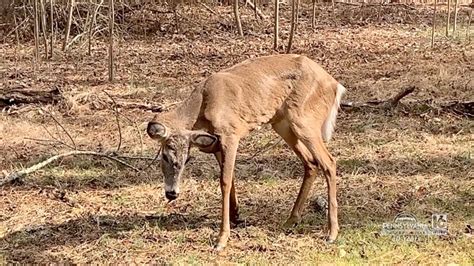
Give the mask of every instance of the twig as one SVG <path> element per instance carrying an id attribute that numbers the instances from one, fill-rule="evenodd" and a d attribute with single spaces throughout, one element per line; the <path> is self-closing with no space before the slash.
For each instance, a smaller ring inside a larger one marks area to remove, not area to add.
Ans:
<path id="1" fill-rule="evenodd" d="M 250 0 L 246 0 L 245 4 L 247 5 L 248 4 L 251 9 L 255 10 L 256 13 L 260 18 L 264 20 L 267 19 L 267 16 L 257 7 L 255 3 L 254 3 Z"/>
<path id="2" fill-rule="evenodd" d="M 43 124 L 42 126 L 43 128 L 53 140 L 62 145 L 71 149 L 75 150 L 76 149 L 72 146 L 66 143 L 60 139 L 56 138 Z"/>
<path id="3" fill-rule="evenodd" d="M 219 14 L 204 3 L 200 1 L 199 0 L 199 4 L 205 8 L 207 10 L 213 14 L 218 15 L 219 15 Z"/>
<path id="4" fill-rule="evenodd" d="M 154 162 L 158 160 L 161 154 L 161 149 L 162 149 L 160 145 L 160 148 L 159 148 L 157 153 L 155 157 L 146 167 L 142 169 L 143 172 L 147 170 Z"/>
<path id="5" fill-rule="evenodd" d="M 24 24 L 29 21 L 29 18 L 27 18 L 25 19 L 13 29 L 5 35 L 5 38 L 6 38 L 14 32 L 15 32 L 16 36 L 20 35 L 18 33 L 18 29 Z M 16 24 L 16 16 L 14 16 L 15 22 Z M 3 40 L 5 41 L 5 39 Z"/>
<path id="6" fill-rule="evenodd" d="M 181 101 L 177 101 L 177 102 L 170 103 L 166 105 L 156 105 L 140 103 L 128 102 L 119 102 L 116 104 L 120 107 L 125 108 L 135 109 L 133 108 L 140 109 L 155 112 L 162 112 L 167 110 L 171 107 L 181 103 Z"/>
<path id="7" fill-rule="evenodd" d="M 278 145 L 283 139 L 281 137 L 278 141 L 272 144 L 271 141 L 267 143 L 264 147 L 253 154 L 250 158 L 250 160 L 254 159 L 257 155 L 262 154 L 270 150 Z M 273 139 L 274 140 L 277 138 Z"/>
<path id="8" fill-rule="evenodd" d="M 125 159 L 142 160 L 156 160 L 156 156 L 154 157 L 138 156 L 121 155 L 119 155 L 115 157 Z"/>
<path id="9" fill-rule="evenodd" d="M 65 153 L 56 155 L 49 158 L 39 163 L 25 169 L 20 170 L 7 175 L 4 179 L 0 181 L 0 187 L 7 183 L 9 183 L 22 178 L 27 175 L 32 173 L 38 170 L 59 159 L 70 156 L 81 155 L 88 155 L 92 156 L 103 157 L 121 164 L 127 167 L 132 169 L 137 172 L 140 172 L 140 170 L 124 161 L 112 156 L 102 153 L 95 152 L 91 151 L 84 151 L 76 150 Z"/>
<path id="10" fill-rule="evenodd" d="M 53 114 L 45 109 L 41 108 L 39 108 L 43 111 L 49 114 L 50 116 L 58 126 L 62 129 L 69 139 L 73 145 L 74 150 L 77 150 L 77 146 L 73 138 L 72 137 L 63 125 L 57 120 Z"/>
<path id="11" fill-rule="evenodd" d="M 119 142 L 117 146 L 116 152 L 119 152 L 122 144 L 122 135 L 120 123 L 119 118 L 119 112 L 117 107 L 117 103 L 116 102 L 108 92 L 104 90 L 104 93 L 111 99 L 114 104 L 114 109 L 116 121 L 118 129 L 119 137 Z"/>
<path id="12" fill-rule="evenodd" d="M 120 115 L 134 125 L 135 128 L 139 137 L 140 143 L 140 151 L 143 156 L 143 146 L 144 148 L 142 133 L 141 135 L 141 131 L 136 121 L 131 119 L 125 115 L 121 113 L 119 113 Z"/>
<path id="13" fill-rule="evenodd" d="M 400 100 L 409 94 L 415 91 L 415 87 L 412 86 L 412 87 L 407 88 L 404 90 L 400 92 L 392 98 L 389 101 L 392 106 L 393 107 L 397 106 Z"/>

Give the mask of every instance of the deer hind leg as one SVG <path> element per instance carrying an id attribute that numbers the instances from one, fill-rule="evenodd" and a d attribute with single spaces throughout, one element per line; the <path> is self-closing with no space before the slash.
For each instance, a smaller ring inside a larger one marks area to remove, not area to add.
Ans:
<path id="1" fill-rule="evenodd" d="M 328 217 L 329 231 L 328 242 L 333 242 L 337 237 L 339 228 L 338 224 L 337 211 L 338 206 L 336 196 L 337 192 L 336 185 L 336 165 L 335 160 L 328 151 L 323 141 L 321 134 L 321 128 L 315 119 L 305 119 L 303 123 L 292 123 L 291 127 L 297 137 L 303 143 L 322 170 L 327 182 L 328 190 L 329 208 L 328 213 L 329 213 Z"/>
<path id="2" fill-rule="evenodd" d="M 313 163 L 314 161 L 311 154 L 301 141 L 298 140 L 298 139 L 290 127 L 287 121 L 284 120 L 279 122 L 272 125 L 274 130 L 282 137 L 300 159 L 303 163 L 304 167 L 304 178 L 298 195 L 292 210 L 290 216 L 286 222 L 285 221 L 284 227 L 291 227 L 295 225 L 300 221 L 302 212 L 304 205 L 315 179 L 316 171 L 317 166 Z"/>

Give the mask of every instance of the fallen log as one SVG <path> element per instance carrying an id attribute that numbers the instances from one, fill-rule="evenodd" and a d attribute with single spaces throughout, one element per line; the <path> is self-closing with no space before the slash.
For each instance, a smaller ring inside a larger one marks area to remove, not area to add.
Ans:
<path id="1" fill-rule="evenodd" d="M 453 102 L 446 103 L 442 105 L 441 106 L 442 110 L 449 111 L 456 114 L 468 117 L 469 118 L 474 118 L 474 101 L 462 102 L 457 101 L 453 101 Z"/>
<path id="2" fill-rule="evenodd" d="M 16 88 L 12 89 L 8 89 L 4 92 L 0 93 L 0 108 L 22 105 L 31 104 L 52 104 L 57 102 L 62 99 L 61 93 L 59 88 L 54 88 L 50 90 L 43 90 L 21 89 Z"/>

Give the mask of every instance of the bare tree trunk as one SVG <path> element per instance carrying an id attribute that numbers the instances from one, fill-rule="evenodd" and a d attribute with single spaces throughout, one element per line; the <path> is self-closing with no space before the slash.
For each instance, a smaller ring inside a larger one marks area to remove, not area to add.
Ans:
<path id="1" fill-rule="evenodd" d="M 178 33 L 179 33 L 179 27 L 178 12 L 178 6 L 176 5 L 173 9 L 175 24 L 175 32 Z"/>
<path id="2" fill-rule="evenodd" d="M 315 26 L 315 25 L 316 21 L 315 23 L 316 9 L 316 0 L 312 0 L 312 15 L 311 26 L 314 30 Z"/>
<path id="3" fill-rule="evenodd" d="M 39 60 L 39 24 L 38 19 L 39 21 L 38 14 L 38 0 L 33 0 L 34 2 L 34 32 L 35 50 L 35 57 L 37 63 Z"/>
<path id="4" fill-rule="evenodd" d="M 239 0 L 234 0 L 234 4 L 233 7 L 234 11 L 234 15 L 235 17 L 238 30 L 240 36 L 243 37 L 243 32 L 240 18 L 239 9 Z"/>
<path id="5" fill-rule="evenodd" d="M 258 9 L 257 6 L 258 0 L 254 0 L 254 8 L 253 6 L 254 11 L 255 19 L 258 19 L 258 15 L 257 10 Z M 249 1 L 246 1 L 246 5 L 247 3 Z"/>
<path id="6" fill-rule="evenodd" d="M 279 31 L 279 1 L 281 0 L 274 0 L 275 2 L 274 20 L 274 45 L 273 49 L 276 50 L 278 49 Z"/>
<path id="7" fill-rule="evenodd" d="M 109 56 L 109 68 L 108 66 L 109 80 L 111 82 L 113 82 L 114 78 L 114 63 L 113 44 L 114 40 L 113 36 L 114 24 L 114 0 L 109 0 L 109 52 L 108 50 Z"/>
<path id="8" fill-rule="evenodd" d="M 457 0 L 455 0 L 454 13 L 454 18 L 453 31 L 453 35 L 454 35 L 457 29 L 457 23 L 458 15 L 458 11 L 459 1 Z"/>
<path id="9" fill-rule="evenodd" d="M 446 27 L 446 35 L 448 38 L 449 34 L 450 22 L 451 4 L 451 0 L 447 0 L 447 10 L 448 8 L 447 12 Z"/>
<path id="10" fill-rule="evenodd" d="M 300 0 L 298 0 L 297 3 L 296 8 L 295 25 L 298 25 L 299 23 L 299 8 Z"/>
<path id="11" fill-rule="evenodd" d="M 92 0 L 89 0 L 90 8 L 93 11 L 91 12 L 90 13 L 90 23 L 88 29 L 88 55 L 91 56 L 91 43 L 92 33 L 92 29 L 95 23 L 95 14 Z"/>
<path id="12" fill-rule="evenodd" d="M 96 24 L 96 17 L 99 9 L 102 5 L 104 1 L 105 0 L 101 0 L 94 10 L 93 14 L 92 12 L 91 24 L 89 25 L 88 36 L 88 54 L 90 57 L 91 53 L 92 42 L 93 32 L 93 28 Z M 92 0 L 91 0 L 91 4 L 92 4 Z"/>
<path id="13" fill-rule="evenodd" d="M 474 9 L 471 9 L 470 14 L 469 12 L 469 17 L 467 26 L 466 31 L 466 38 L 469 42 L 470 40 L 470 31 L 472 19 L 472 14 L 473 16 Z"/>
<path id="14" fill-rule="evenodd" d="M 286 53 L 290 53 L 294 36 L 295 32 L 297 31 L 297 27 L 298 19 L 297 20 L 299 5 L 299 0 L 292 0 L 292 12 L 291 23 L 291 27 L 288 45 L 287 48 Z"/>
<path id="15" fill-rule="evenodd" d="M 20 43 L 19 36 L 18 28 L 18 25 L 16 17 L 15 12 L 13 12 L 13 16 L 15 25 L 15 34 L 17 45 L 21 44 Z"/>
<path id="16" fill-rule="evenodd" d="M 47 25 L 46 24 L 46 13 L 44 3 L 45 0 L 40 0 L 41 22 L 41 27 L 43 38 L 45 53 L 45 58 L 49 58 L 48 53 L 49 53 L 48 49 L 48 45 L 46 29 Z"/>
<path id="17" fill-rule="evenodd" d="M 74 4 L 74 0 L 70 0 L 69 4 L 68 17 L 66 28 L 66 32 L 65 37 L 63 44 L 62 50 L 65 51 L 66 51 L 68 43 L 69 35 L 70 35 L 70 31 L 72 20 Z"/>
<path id="18" fill-rule="evenodd" d="M 54 4 L 53 6 L 54 0 L 50 0 L 50 58 L 54 57 L 53 56 L 53 50 L 54 42 L 53 44 L 54 32 L 54 28 L 53 26 L 54 20 L 53 13 L 54 15 L 53 9 L 54 11 Z"/>
<path id="19" fill-rule="evenodd" d="M 332 11 L 334 15 L 335 12 L 335 0 L 332 0 Z"/>
<path id="20" fill-rule="evenodd" d="M 438 1 L 436 0 L 435 0 L 434 5 L 434 9 L 432 23 L 432 29 L 431 44 L 431 48 L 435 47 L 434 46 L 434 41 L 436 26 L 436 21 L 437 5 Z"/>

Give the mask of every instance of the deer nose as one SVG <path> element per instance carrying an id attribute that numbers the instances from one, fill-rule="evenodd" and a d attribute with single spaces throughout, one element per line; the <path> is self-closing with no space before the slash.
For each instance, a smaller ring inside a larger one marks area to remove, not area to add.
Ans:
<path id="1" fill-rule="evenodd" d="M 174 191 L 169 191 L 165 192 L 165 195 L 167 199 L 171 201 L 176 199 L 178 197 L 178 193 L 177 193 Z"/>

